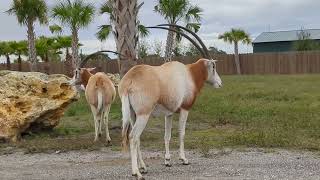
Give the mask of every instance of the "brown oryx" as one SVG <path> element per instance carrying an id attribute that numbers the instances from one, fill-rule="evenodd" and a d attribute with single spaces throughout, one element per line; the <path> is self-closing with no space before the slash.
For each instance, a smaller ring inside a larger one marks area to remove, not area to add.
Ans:
<path id="1" fill-rule="evenodd" d="M 87 61 L 91 58 L 104 52 L 112 52 L 118 54 L 118 53 L 111 51 L 100 51 L 86 57 L 85 59 L 81 61 L 80 65 L 75 69 L 72 84 L 78 86 L 76 87 L 82 86 L 82 88 L 85 92 L 85 96 L 87 101 L 90 105 L 94 120 L 95 130 L 95 136 L 94 141 L 97 141 L 102 134 L 102 124 L 104 121 L 106 133 L 106 141 L 110 144 L 111 140 L 109 133 L 108 124 L 108 117 L 110 110 L 111 105 L 116 97 L 116 90 L 114 84 L 106 74 L 102 72 L 99 72 L 93 75 L 92 72 L 95 68 L 82 68 Z"/>
<path id="2" fill-rule="evenodd" d="M 192 64 L 186 65 L 179 62 L 169 62 L 160 66 L 138 65 L 134 67 L 124 76 L 120 82 L 118 90 L 122 105 L 123 124 L 122 135 L 124 149 L 130 144 L 130 150 L 132 165 L 132 174 L 140 179 L 143 179 L 139 169 L 141 169 L 143 173 L 147 171 L 146 166 L 142 158 L 140 147 L 140 137 L 148 121 L 150 115 L 164 114 L 165 118 L 165 134 L 164 138 L 165 142 L 165 166 L 171 166 L 169 148 L 169 144 L 171 136 L 172 120 L 173 113 L 180 113 L 179 122 L 179 131 L 180 149 L 179 153 L 180 159 L 184 165 L 190 164 L 185 156 L 184 145 L 184 140 L 186 123 L 189 111 L 195 101 L 197 96 L 200 92 L 206 82 L 217 88 L 222 87 L 222 82 L 216 70 L 216 61 L 211 59 L 208 50 L 199 37 L 191 31 L 183 27 L 176 25 L 171 25 L 167 24 L 148 28 L 154 28 L 170 30 L 180 34 L 192 42 L 202 54 L 203 58 Z M 181 30 L 184 30 L 192 34 L 199 42 L 201 46 L 183 32 L 163 26 L 173 26 Z"/>

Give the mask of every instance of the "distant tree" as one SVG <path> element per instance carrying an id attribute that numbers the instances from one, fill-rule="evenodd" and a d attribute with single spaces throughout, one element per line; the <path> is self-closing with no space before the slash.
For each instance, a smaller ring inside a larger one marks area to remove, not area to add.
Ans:
<path id="1" fill-rule="evenodd" d="M 198 49 L 192 44 L 188 44 L 187 48 L 186 49 L 185 55 L 188 56 L 195 56 L 200 55 L 200 53 Z"/>
<path id="2" fill-rule="evenodd" d="M 239 42 L 241 42 L 245 44 L 250 44 L 251 42 L 251 40 L 249 34 L 244 31 L 245 30 L 240 29 L 236 29 L 232 28 L 231 31 L 227 32 L 221 35 L 219 35 L 219 39 L 225 40 L 224 41 L 232 44 L 233 42 L 234 46 L 235 56 L 235 62 L 238 75 L 239 74 L 241 74 L 240 63 L 239 57 L 238 46 Z"/>
<path id="3" fill-rule="evenodd" d="M 65 49 L 66 53 L 65 51 L 66 58 L 65 56 L 65 61 L 66 61 L 70 60 L 70 62 L 72 58 L 70 56 L 69 50 L 72 46 L 72 37 L 70 36 L 60 36 L 56 37 L 56 45 L 57 47 L 55 48 L 62 50 L 60 49 Z M 71 66 L 71 61 L 70 64 Z"/>
<path id="4" fill-rule="evenodd" d="M 162 57 L 163 53 L 163 43 L 160 41 L 155 40 L 153 44 L 153 48 L 154 52 L 157 56 Z"/>
<path id="5" fill-rule="evenodd" d="M 60 26 L 56 24 L 49 26 L 49 29 L 52 34 L 54 34 L 61 35 L 62 31 L 63 31 L 61 26 Z"/>
<path id="6" fill-rule="evenodd" d="M 158 0 L 158 4 L 154 7 L 155 12 L 159 13 L 169 24 L 177 24 L 182 21 L 186 22 L 186 27 L 196 32 L 200 29 L 201 12 L 202 12 L 201 8 L 195 5 L 192 5 L 190 1 L 188 0 Z M 176 39 L 176 35 L 173 31 L 169 31 L 167 37 L 165 53 L 165 61 L 170 61 L 172 56 L 172 52 L 175 46 Z M 170 27 L 171 29 L 175 29 L 174 27 Z"/>
<path id="7" fill-rule="evenodd" d="M 75 69 L 76 65 L 79 65 L 80 62 L 78 48 L 79 42 L 79 38 L 78 33 L 81 28 L 84 28 L 88 26 L 93 20 L 95 11 L 95 7 L 91 4 L 87 3 L 86 1 L 80 0 L 73 0 L 75 1 L 68 0 L 64 0 L 54 7 L 52 11 L 52 16 L 63 24 L 69 26 L 70 29 L 72 33 L 72 69 Z"/>
<path id="8" fill-rule="evenodd" d="M 40 36 L 36 41 L 36 48 L 39 56 L 43 62 L 49 62 L 50 56 L 51 51 L 54 49 L 53 44 L 55 40 L 52 38 L 48 38 L 44 36 Z"/>
<path id="9" fill-rule="evenodd" d="M 297 34 L 298 39 L 299 40 L 294 43 L 294 49 L 297 51 L 306 51 L 319 50 L 320 48 L 320 44 L 316 42 L 317 41 L 311 39 L 310 36 L 311 36 L 309 32 L 308 32 L 302 28 Z"/>
<path id="10" fill-rule="evenodd" d="M 40 24 L 47 24 L 47 6 L 45 1 L 43 0 L 13 0 L 12 3 L 11 8 L 7 11 L 10 15 L 12 14 L 16 16 L 19 23 L 19 24 L 27 26 L 28 42 L 28 51 L 29 59 L 32 63 L 31 70 L 32 71 L 36 70 L 37 57 L 35 45 L 35 40 L 36 38 L 34 30 L 34 23 L 38 20 Z"/>
<path id="11" fill-rule="evenodd" d="M 18 60 L 17 58 L 18 64 L 18 70 L 21 71 L 22 71 L 22 60 L 21 56 L 23 55 L 27 55 L 28 53 L 28 42 L 23 40 L 24 41 L 17 41 L 19 42 L 13 41 L 15 42 L 11 43 L 11 47 L 13 50 L 15 55 L 18 56 Z"/>
<path id="12" fill-rule="evenodd" d="M 11 44 L 14 42 L 12 41 L 9 41 L 5 42 L 0 42 L 0 56 L 2 55 L 6 57 L 6 62 L 7 70 L 10 70 L 11 69 L 11 65 L 10 56 L 11 55 L 14 53 L 14 49 L 13 51 Z"/>
<path id="13" fill-rule="evenodd" d="M 212 46 L 208 48 L 210 52 L 210 53 L 215 54 L 227 54 L 225 51 L 217 49 L 218 48 Z"/>
<path id="14" fill-rule="evenodd" d="M 150 47 L 148 43 L 144 40 L 140 40 L 139 42 L 138 53 L 138 58 L 146 58 L 144 57 L 148 56 Z"/>
<path id="15" fill-rule="evenodd" d="M 172 53 L 173 53 L 174 56 L 184 56 L 185 54 L 185 47 L 181 42 L 177 42 L 174 48 Z"/>

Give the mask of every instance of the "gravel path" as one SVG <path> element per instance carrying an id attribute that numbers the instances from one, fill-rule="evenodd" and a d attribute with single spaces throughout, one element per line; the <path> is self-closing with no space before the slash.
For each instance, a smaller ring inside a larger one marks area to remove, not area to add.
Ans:
<path id="1" fill-rule="evenodd" d="M 177 152 L 173 152 L 173 166 L 169 168 L 163 165 L 163 152 L 142 152 L 148 167 L 149 173 L 145 175 L 146 179 L 170 179 L 174 180 L 179 179 L 200 179 L 279 179 L 320 179 L 320 156 L 309 152 L 294 152 L 278 150 L 276 152 L 268 153 L 256 149 L 245 152 L 233 151 L 214 151 L 212 157 L 206 159 L 197 153 L 189 152 L 187 154 L 191 163 L 188 167 L 180 164 Z M 131 176 L 131 169 L 128 155 L 124 155 L 120 153 L 104 149 L 105 150 L 87 152 L 85 151 L 77 151 L 65 153 L 53 154 L 26 154 L 18 153 L 0 156 L 0 179 L 5 180 L 9 179 L 15 180 L 22 179 L 26 180 L 41 179 L 68 179 L 86 180 L 101 179 L 136 179 Z"/>

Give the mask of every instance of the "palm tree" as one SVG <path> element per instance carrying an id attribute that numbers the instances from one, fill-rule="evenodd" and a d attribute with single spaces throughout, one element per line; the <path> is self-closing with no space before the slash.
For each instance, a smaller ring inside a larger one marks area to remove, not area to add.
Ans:
<path id="1" fill-rule="evenodd" d="M 17 41 L 19 42 L 14 41 L 11 45 L 12 50 L 13 48 L 14 54 L 18 56 L 18 71 L 22 71 L 22 60 L 21 55 L 27 55 L 28 53 L 28 42 L 26 41 Z"/>
<path id="2" fill-rule="evenodd" d="M 112 31 L 116 41 L 117 52 L 127 56 L 126 57 L 122 56 L 119 57 L 119 63 L 120 75 L 123 76 L 130 68 L 136 64 L 135 59 L 136 59 L 139 36 L 143 37 L 147 36 L 149 32 L 137 19 L 137 17 L 139 10 L 144 3 L 137 5 L 137 0 L 129 0 L 125 1 L 121 0 L 107 0 L 100 9 L 100 14 L 105 14 L 109 16 L 109 24 L 100 26 L 98 33 L 96 35 L 99 40 L 102 41 L 106 40 Z"/>
<path id="3" fill-rule="evenodd" d="M 49 26 L 49 29 L 52 34 L 54 34 L 61 35 L 62 31 L 62 27 L 56 24 Z"/>
<path id="4" fill-rule="evenodd" d="M 14 49 L 13 51 L 11 44 L 14 42 L 12 41 L 8 41 L 10 42 L 0 42 L 0 56 L 3 55 L 7 58 L 6 59 L 7 70 L 10 70 L 11 69 L 11 65 L 10 56 L 11 55 L 14 53 Z"/>
<path id="5" fill-rule="evenodd" d="M 159 13 L 169 24 L 177 24 L 181 21 L 184 21 L 186 23 L 186 27 L 196 32 L 199 30 L 200 26 L 201 14 L 202 10 L 198 6 L 192 5 L 191 4 L 189 0 L 158 0 L 158 4 L 154 7 L 155 12 Z M 172 52 L 174 48 L 175 38 L 176 40 L 176 35 L 173 31 L 169 31 L 167 37 L 165 55 L 165 59 L 166 61 L 170 61 L 172 56 Z M 174 26 L 169 28 L 174 29 Z"/>
<path id="6" fill-rule="evenodd" d="M 72 46 L 72 37 L 70 36 L 60 36 L 56 37 L 56 43 L 57 49 L 65 49 L 66 51 L 66 57 L 65 59 L 66 61 L 71 58 L 68 57 L 70 57 L 69 48 L 73 47 Z"/>
<path id="7" fill-rule="evenodd" d="M 95 7 L 93 5 L 86 3 L 82 0 L 74 0 L 73 2 L 70 0 L 66 0 L 61 2 L 53 8 L 53 12 L 52 16 L 63 24 L 69 26 L 72 33 L 72 68 L 74 69 L 80 62 L 78 50 L 79 40 L 78 33 L 80 29 L 88 26 L 93 20 L 95 11 Z"/>
<path id="8" fill-rule="evenodd" d="M 51 52 L 54 48 L 53 49 L 53 44 L 55 40 L 56 39 L 46 37 L 44 36 L 40 36 L 36 41 L 36 47 L 38 54 L 42 61 L 48 63 L 49 61 L 50 56 L 52 52 Z"/>
<path id="9" fill-rule="evenodd" d="M 14 14 L 17 18 L 19 24 L 27 26 L 28 42 L 28 50 L 29 60 L 32 62 L 31 71 L 36 70 L 37 57 L 36 53 L 35 42 L 36 37 L 35 36 L 34 27 L 34 23 L 38 20 L 40 24 L 47 24 L 47 7 L 45 1 L 46 0 L 13 0 L 11 7 L 7 12 L 10 14 Z"/>
<path id="10" fill-rule="evenodd" d="M 220 39 L 224 40 L 224 41 L 232 44 L 232 43 L 234 44 L 235 58 L 236 69 L 238 74 L 241 74 L 240 62 L 239 57 L 238 47 L 238 43 L 241 42 L 245 44 L 249 44 L 251 43 L 251 39 L 248 33 L 241 29 L 237 29 L 233 28 L 230 30 L 232 31 L 226 32 L 218 37 Z"/>

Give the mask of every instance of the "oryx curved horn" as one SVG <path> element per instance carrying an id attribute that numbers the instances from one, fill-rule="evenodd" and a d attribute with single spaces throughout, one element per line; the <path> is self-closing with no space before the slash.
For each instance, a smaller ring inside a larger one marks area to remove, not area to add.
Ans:
<path id="1" fill-rule="evenodd" d="M 198 41 L 202 47 L 204 51 L 207 56 L 206 58 L 209 58 L 210 56 L 209 52 L 207 48 L 201 39 L 196 33 L 189 29 L 185 27 L 179 25 L 173 24 L 159 24 L 161 25 L 156 25 L 161 27 L 164 26 L 171 26 L 176 27 L 180 29 L 182 29 L 193 35 Z"/>
<path id="2" fill-rule="evenodd" d="M 97 55 L 99 55 L 105 53 L 112 53 L 116 54 L 120 56 L 126 57 L 126 56 L 117 52 L 109 50 L 100 50 L 102 51 L 98 51 L 87 56 L 82 60 L 81 61 L 79 65 L 79 67 L 83 67 L 87 62 L 87 61 Z"/>
<path id="3" fill-rule="evenodd" d="M 166 27 L 154 26 L 149 26 L 151 27 L 147 27 L 145 28 L 158 29 L 162 29 L 175 32 L 176 33 L 181 35 L 189 40 L 200 52 L 203 57 L 207 58 L 207 56 L 202 49 L 194 40 L 184 33 L 176 30 L 175 29 L 171 29 Z"/>

